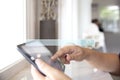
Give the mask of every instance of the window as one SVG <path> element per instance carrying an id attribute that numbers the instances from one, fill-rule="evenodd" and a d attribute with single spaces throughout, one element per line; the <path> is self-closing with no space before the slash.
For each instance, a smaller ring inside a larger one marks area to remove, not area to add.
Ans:
<path id="1" fill-rule="evenodd" d="M 102 19 L 104 29 L 107 31 L 112 32 L 118 32 L 119 30 L 118 29 L 119 15 L 119 6 L 115 5 L 110 5 L 112 6 L 103 7 L 105 8 L 101 9 L 100 15 L 101 21 Z"/>
<path id="2" fill-rule="evenodd" d="M 0 3 L 0 47 L 1 45 L 0 54 L 0 70 L 1 70 L 7 66 L 22 58 L 22 57 L 18 51 L 17 52 L 16 45 L 25 41 L 26 39 L 26 0 L 1 0 Z"/>

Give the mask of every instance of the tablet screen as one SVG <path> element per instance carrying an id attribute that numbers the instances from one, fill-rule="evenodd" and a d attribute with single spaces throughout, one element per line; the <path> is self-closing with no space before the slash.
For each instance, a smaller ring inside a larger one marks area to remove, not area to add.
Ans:
<path id="1" fill-rule="evenodd" d="M 23 56 L 31 63 L 31 61 L 34 62 L 35 60 L 35 59 L 39 58 L 46 62 L 48 64 L 55 68 L 60 70 L 63 71 L 64 71 L 64 65 L 59 61 L 61 60 L 54 60 L 56 61 L 51 60 L 52 53 L 38 40 L 36 40 L 28 42 L 18 45 L 18 47 Z"/>

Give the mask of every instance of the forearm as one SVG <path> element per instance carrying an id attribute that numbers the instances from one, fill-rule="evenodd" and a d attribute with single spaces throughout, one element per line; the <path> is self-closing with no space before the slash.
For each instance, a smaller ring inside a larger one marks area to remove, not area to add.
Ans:
<path id="1" fill-rule="evenodd" d="M 115 74 L 119 74 L 120 76 L 120 62 L 119 58 L 117 54 L 108 53 L 106 54 L 92 50 L 89 50 L 89 49 L 85 51 L 88 55 L 89 53 L 89 55 L 86 59 L 90 64 L 97 68 L 101 70 Z"/>

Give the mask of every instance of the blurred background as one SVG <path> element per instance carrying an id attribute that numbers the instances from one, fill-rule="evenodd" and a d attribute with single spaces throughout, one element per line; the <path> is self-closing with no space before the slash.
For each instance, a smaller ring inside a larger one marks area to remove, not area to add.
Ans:
<path id="1" fill-rule="evenodd" d="M 94 49 L 99 51 L 106 52 L 112 52 L 118 54 L 120 51 L 120 0 L 68 0 L 4 0 L 0 2 L 0 32 L 1 39 L 0 42 L 1 47 L 0 52 L 0 80 L 32 80 L 29 68 L 29 63 L 25 60 L 23 58 L 20 54 L 16 49 L 16 45 L 17 45 L 28 40 L 35 39 L 51 39 L 74 40 L 87 39 L 91 39 L 95 41 L 95 45 Z M 60 46 L 45 46 L 54 54 L 59 47 Z M 119 76 L 118 78 L 113 76 L 114 80 L 120 80 Z"/>

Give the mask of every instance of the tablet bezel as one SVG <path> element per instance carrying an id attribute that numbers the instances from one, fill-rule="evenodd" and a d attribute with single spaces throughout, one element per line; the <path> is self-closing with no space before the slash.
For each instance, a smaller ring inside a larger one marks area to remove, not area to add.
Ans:
<path id="1" fill-rule="evenodd" d="M 33 42 L 37 40 L 33 40 L 33 41 L 26 42 L 18 45 L 17 46 L 18 51 L 24 56 L 26 60 L 30 63 L 41 73 L 45 76 L 46 75 L 42 73 L 39 69 L 35 62 L 35 60 L 31 60 L 31 56 L 23 49 L 23 45 L 24 47 L 25 45 Z M 60 62 L 62 61 L 59 61 L 61 66 L 63 70 L 62 70 L 64 73 L 65 67 L 63 63 Z M 46 48 L 45 45 L 44 47 Z M 52 53 L 51 54 L 52 56 Z"/>

